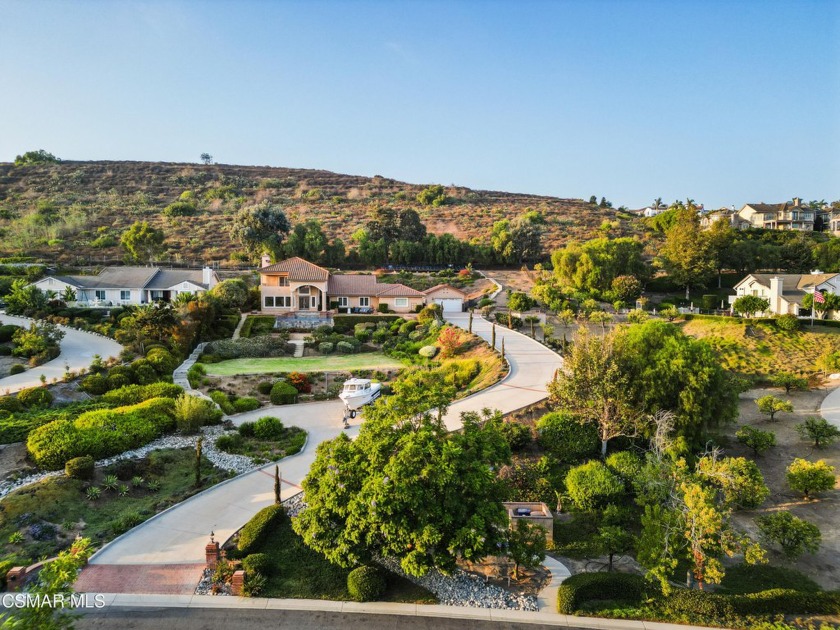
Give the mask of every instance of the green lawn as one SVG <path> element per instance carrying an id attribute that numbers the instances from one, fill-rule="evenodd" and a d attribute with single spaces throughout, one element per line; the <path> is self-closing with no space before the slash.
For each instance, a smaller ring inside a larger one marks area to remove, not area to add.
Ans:
<path id="1" fill-rule="evenodd" d="M 355 354 L 296 358 L 290 357 L 233 359 L 210 364 L 203 364 L 209 376 L 232 376 L 236 375 L 295 371 L 300 372 L 349 371 L 365 369 L 403 368 L 403 363 L 388 357 L 381 353 L 372 352 Z"/>

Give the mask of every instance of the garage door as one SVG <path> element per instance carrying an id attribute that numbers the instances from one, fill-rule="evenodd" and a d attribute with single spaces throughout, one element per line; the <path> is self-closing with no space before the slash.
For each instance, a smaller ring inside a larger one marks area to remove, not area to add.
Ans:
<path id="1" fill-rule="evenodd" d="M 433 301 L 442 307 L 443 312 L 461 312 L 463 309 L 463 300 L 456 298 L 438 298 Z"/>

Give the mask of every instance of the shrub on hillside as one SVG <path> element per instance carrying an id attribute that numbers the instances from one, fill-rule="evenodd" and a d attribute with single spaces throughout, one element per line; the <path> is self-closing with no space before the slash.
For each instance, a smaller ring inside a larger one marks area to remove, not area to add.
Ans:
<path id="1" fill-rule="evenodd" d="M 772 589 L 759 592 L 741 595 L 731 596 L 729 602 L 736 612 L 743 615 L 776 615 L 783 614 L 787 615 L 804 614 L 833 615 L 840 614 L 840 592 L 805 592 L 789 589 Z"/>
<path id="2" fill-rule="evenodd" d="M 372 565 L 358 567 L 350 572 L 347 577 L 347 586 L 350 596 L 357 601 L 362 602 L 374 601 L 381 597 L 386 585 L 381 569 Z"/>
<path id="3" fill-rule="evenodd" d="M 166 398 L 155 398 L 130 406 L 90 411 L 81 414 L 75 420 L 63 419 L 50 422 L 31 431 L 27 440 L 27 451 L 38 466 L 45 469 L 54 470 L 62 468 L 68 460 L 88 454 L 95 459 L 102 459 L 143 445 L 174 428 L 174 401 Z"/>
<path id="4" fill-rule="evenodd" d="M 80 389 L 85 392 L 92 395 L 101 395 L 105 393 L 109 390 L 109 383 L 107 378 L 100 374 L 91 374 L 83 379 L 80 384 Z"/>
<path id="5" fill-rule="evenodd" d="M 145 358 L 160 375 L 171 375 L 181 362 L 170 352 L 164 348 L 156 347 L 148 351 Z"/>
<path id="6" fill-rule="evenodd" d="M 318 346 L 319 353 L 324 354 L 329 354 L 333 352 L 334 348 L 334 344 L 331 342 L 321 342 Z"/>
<path id="7" fill-rule="evenodd" d="M 301 372 L 291 372 L 288 376 L 288 382 L 300 393 L 311 393 L 312 388 L 308 374 Z"/>
<path id="8" fill-rule="evenodd" d="M 246 573 L 251 575 L 255 574 L 268 577 L 272 572 L 273 566 L 270 557 L 264 553 L 252 553 L 244 558 L 242 561 L 242 566 Z"/>
<path id="9" fill-rule="evenodd" d="M 15 375 L 20 374 L 26 371 L 26 367 L 21 364 L 13 364 L 9 370 L 9 375 Z"/>
<path id="10" fill-rule="evenodd" d="M 238 397 L 233 402 L 233 406 L 236 413 L 241 413 L 256 410 L 261 406 L 261 402 L 257 399 L 252 397 Z"/>
<path id="11" fill-rule="evenodd" d="M 600 441 L 597 428 L 591 423 L 584 424 L 579 422 L 571 415 L 565 412 L 552 412 L 543 416 L 537 423 L 537 431 L 539 443 L 561 461 L 572 462 L 580 460 L 593 455 L 597 452 Z"/>
<path id="12" fill-rule="evenodd" d="M 632 452 L 626 451 L 622 451 L 613 453 L 606 458 L 605 463 L 610 470 L 623 480 L 626 486 L 630 487 L 632 480 L 636 478 L 642 466 L 642 462 L 640 458 Z"/>
<path id="13" fill-rule="evenodd" d="M 123 373 L 118 373 L 114 374 L 109 374 L 107 377 L 108 390 L 114 390 L 131 384 L 131 378 Z"/>
<path id="14" fill-rule="evenodd" d="M 229 415 L 235 413 L 235 409 L 230 399 L 229 395 L 224 392 L 217 390 L 209 392 L 209 396 L 214 403 L 216 403 L 224 414 Z"/>
<path id="15" fill-rule="evenodd" d="M 93 457 L 89 456 L 82 456 L 68 460 L 65 464 L 65 475 L 68 477 L 81 480 L 90 480 L 94 477 L 95 463 Z"/>
<path id="16" fill-rule="evenodd" d="M 785 314 L 776 318 L 776 326 L 781 330 L 790 332 L 799 330 L 800 326 L 799 319 L 795 315 L 789 314 Z"/>
<path id="17" fill-rule="evenodd" d="M 34 387 L 21 390 L 18 394 L 17 399 L 25 408 L 30 409 L 38 408 L 40 409 L 49 407 L 52 403 L 54 398 L 51 392 L 47 389 L 43 387 Z"/>
<path id="18" fill-rule="evenodd" d="M 213 402 L 184 393 L 175 400 L 174 411 L 177 429 L 181 432 L 189 434 L 198 432 L 201 427 L 207 425 L 217 424 L 221 421 L 222 413 Z"/>
<path id="19" fill-rule="evenodd" d="M 604 505 L 613 501 L 624 491 L 624 485 L 619 477 L 609 470 L 604 464 L 597 460 L 591 460 L 586 463 L 571 469 L 564 480 L 567 493 L 576 507 L 582 510 L 590 510 L 600 505 Z"/>
<path id="20" fill-rule="evenodd" d="M 274 382 L 270 381 L 261 381 L 257 386 L 257 390 L 260 394 L 265 395 L 269 395 L 274 384 Z"/>
<path id="21" fill-rule="evenodd" d="M 184 392 L 183 388 L 176 384 L 161 382 L 157 382 L 147 385 L 127 385 L 117 389 L 109 391 L 102 396 L 102 401 L 115 406 L 122 406 L 131 405 L 155 398 L 167 398 L 176 399 Z"/>
<path id="22" fill-rule="evenodd" d="M 422 357 L 429 359 L 433 358 L 437 355 L 438 351 L 437 347 L 433 345 L 423 346 L 418 350 L 418 354 Z"/>
<path id="23" fill-rule="evenodd" d="M 254 436 L 261 440 L 281 440 L 285 431 L 284 426 L 281 420 L 272 416 L 265 416 L 257 420 L 254 424 Z"/>
<path id="24" fill-rule="evenodd" d="M 279 381 L 274 384 L 270 393 L 270 402 L 275 405 L 294 404 L 297 400 L 298 392 L 296 388 L 286 381 Z"/>
<path id="25" fill-rule="evenodd" d="M 516 422 L 507 421 L 502 423 L 501 427 L 501 431 L 511 449 L 515 451 L 523 448 L 529 444 L 533 438 L 532 430 L 529 426 Z"/>
<path id="26" fill-rule="evenodd" d="M 21 402 L 18 398 L 10 396 L 2 396 L 0 399 L 0 411 L 7 411 L 11 413 L 15 413 L 19 412 L 23 410 L 23 406 Z"/>
<path id="27" fill-rule="evenodd" d="M 688 618 L 717 619 L 721 620 L 730 618 L 735 612 L 732 602 L 724 595 L 712 594 L 698 590 L 676 590 L 667 597 L 663 604 L 663 610 L 669 618 Z"/>
<path id="28" fill-rule="evenodd" d="M 341 341 L 336 344 L 336 349 L 338 353 L 345 354 L 349 354 L 354 352 L 355 348 L 351 342 L 347 341 Z"/>
<path id="29" fill-rule="evenodd" d="M 265 542 L 272 531 L 285 517 L 285 512 L 283 506 L 279 505 L 271 505 L 259 511 L 241 530 L 238 542 L 238 548 L 240 553 L 245 556 L 249 555 L 255 551 Z"/>
<path id="30" fill-rule="evenodd" d="M 579 573 L 568 578 L 560 585 L 557 595 L 557 611 L 561 614 L 572 614 L 580 608 L 584 602 L 602 600 L 618 600 L 630 603 L 638 603 L 645 597 L 645 591 L 648 586 L 642 576 L 629 574 L 608 572 L 609 573 Z"/>

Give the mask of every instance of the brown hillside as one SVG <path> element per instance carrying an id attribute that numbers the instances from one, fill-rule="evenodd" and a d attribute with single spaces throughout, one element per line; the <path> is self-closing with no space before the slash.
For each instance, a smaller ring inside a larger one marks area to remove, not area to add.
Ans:
<path id="1" fill-rule="evenodd" d="M 378 176 L 371 178 L 314 170 L 248 166 L 106 161 L 65 163 L 19 167 L 0 163 L 0 257 L 22 254 L 67 264 L 120 258 L 119 234 L 136 220 L 144 220 L 165 230 L 171 259 L 187 261 L 228 261 L 238 246 L 228 238 L 228 225 L 240 207 L 264 200 L 282 206 L 292 223 L 311 217 L 319 219 L 330 237 L 337 236 L 349 243 L 350 235 L 365 222 L 370 209 L 380 203 L 398 209 L 413 207 L 419 211 L 431 233 L 449 232 L 461 238 L 487 240 L 495 220 L 515 217 L 526 208 L 540 211 L 547 220 L 545 243 L 547 253 L 568 240 L 592 238 L 604 220 L 617 220 L 615 211 L 592 206 L 580 200 L 476 190 L 460 187 L 447 188 L 448 203 L 440 207 L 421 206 L 415 196 L 426 186 L 409 184 Z M 193 191 L 199 212 L 189 217 L 165 217 L 161 211 L 186 191 Z M 636 223 L 623 219 L 612 233 L 633 233 Z"/>

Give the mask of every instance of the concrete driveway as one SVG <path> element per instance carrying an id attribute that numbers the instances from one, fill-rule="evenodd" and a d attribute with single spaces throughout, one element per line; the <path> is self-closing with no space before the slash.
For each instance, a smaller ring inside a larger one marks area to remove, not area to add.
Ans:
<path id="1" fill-rule="evenodd" d="M 41 385 L 40 375 L 44 375 L 48 383 L 52 383 L 53 379 L 63 380 L 66 366 L 70 371 L 77 371 L 82 368 L 88 368 L 97 353 L 105 360 L 111 357 L 118 357 L 123 348 L 120 344 L 113 340 L 103 336 L 60 326 L 65 335 L 60 344 L 60 355 L 55 359 L 37 367 L 29 369 L 25 372 L 0 379 L 0 393 L 16 392 L 22 389 Z M 11 324 L 28 328 L 33 319 L 0 314 L 0 325 Z"/>
<path id="2" fill-rule="evenodd" d="M 251 518 L 257 511 L 273 502 L 273 463 L 260 469 L 247 473 L 209 489 L 175 506 L 133 529 L 104 547 L 89 561 L 94 565 L 136 565 L 151 565 L 204 564 L 204 549 L 212 529 L 218 540 L 224 541 Z M 546 398 L 546 384 L 561 365 L 561 359 L 557 354 L 524 335 L 497 326 L 497 345 L 505 338 L 506 353 L 511 366 L 511 373 L 504 381 L 452 405 L 445 419 L 447 426 L 452 429 L 460 428 L 460 412 L 493 408 L 508 413 Z M 342 432 L 342 405 L 338 400 L 265 408 L 231 417 L 237 424 L 266 415 L 278 416 L 286 424 L 300 427 L 308 431 L 308 440 L 303 452 L 280 462 L 283 499 L 300 492 L 299 486 L 314 459 L 317 444 Z M 475 316 L 472 331 L 489 341 L 491 334 L 491 323 Z M 454 314 L 449 321 L 464 328 L 468 326 L 466 314 Z M 357 435 L 361 418 L 356 418 L 347 433 L 351 436 Z M 103 592 L 117 592 L 101 584 L 96 585 Z M 85 573 L 78 584 L 85 590 Z"/>

